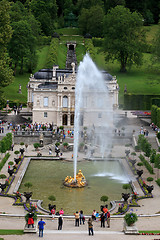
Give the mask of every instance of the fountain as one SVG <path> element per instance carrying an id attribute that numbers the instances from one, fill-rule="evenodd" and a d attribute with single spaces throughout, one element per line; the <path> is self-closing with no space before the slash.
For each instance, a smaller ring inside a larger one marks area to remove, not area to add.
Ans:
<path id="1" fill-rule="evenodd" d="M 88 54 L 85 54 L 83 61 L 79 64 L 76 82 L 75 95 L 75 109 L 74 132 L 74 178 L 68 177 L 64 180 L 65 185 L 72 187 L 78 185 L 77 187 L 84 187 L 84 185 L 87 185 L 86 182 L 82 184 L 78 184 L 77 177 L 77 161 L 78 151 L 80 146 L 84 146 L 85 154 L 85 158 L 90 159 L 97 158 L 102 159 L 109 156 L 112 145 L 113 121 L 113 109 L 111 99 L 109 95 L 105 80 L 103 74 L 96 66 Z M 108 73 L 106 76 L 110 76 Z"/>

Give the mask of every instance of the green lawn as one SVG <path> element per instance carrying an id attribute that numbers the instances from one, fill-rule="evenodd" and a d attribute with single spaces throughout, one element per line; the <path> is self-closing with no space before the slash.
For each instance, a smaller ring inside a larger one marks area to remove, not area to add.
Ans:
<path id="1" fill-rule="evenodd" d="M 120 89 L 119 96 L 119 103 L 123 105 L 123 96 L 125 85 L 127 86 L 127 92 L 129 93 L 136 94 L 155 95 L 160 93 L 160 73 L 159 75 L 160 64 L 157 64 L 157 66 L 153 66 L 151 59 L 151 54 L 144 54 L 144 58 L 143 65 L 139 67 L 134 66 L 125 73 L 119 73 L 120 65 L 117 61 L 111 62 L 106 63 L 104 53 L 99 51 L 99 48 L 96 48 L 97 53 L 95 57 L 95 61 L 97 65 L 100 69 L 104 69 L 114 76 L 114 74 L 117 78 Z M 82 36 L 71 36 L 74 35 L 78 35 L 78 28 L 65 28 L 56 30 L 61 36 L 60 43 L 58 51 L 58 60 L 57 64 L 61 69 L 65 68 L 67 48 L 66 45 L 67 40 L 75 40 L 77 43 L 76 51 L 77 59 L 78 64 L 82 60 L 85 53 L 85 48 L 82 44 L 84 40 Z M 27 99 L 27 89 L 26 87 L 29 80 L 30 74 L 26 73 L 25 74 L 16 76 L 14 82 L 8 86 L 4 88 L 4 93 L 7 100 L 13 101 L 19 103 L 26 103 Z M 49 49 L 49 45 L 42 47 L 37 51 L 38 57 L 38 64 L 34 72 L 34 73 L 40 69 L 45 68 Z M 147 32 L 147 42 L 151 43 L 158 29 L 158 25 L 154 25 L 150 26 L 145 26 L 144 28 Z M 22 94 L 18 93 L 19 88 L 19 84 L 21 84 Z M 66 37 L 61 35 L 71 35 Z"/>
<path id="2" fill-rule="evenodd" d="M 60 29 L 56 29 L 56 32 L 61 35 L 63 34 L 64 35 L 79 35 L 79 29 L 77 28 L 62 28 Z"/>
<path id="3" fill-rule="evenodd" d="M 24 234 L 23 231 L 24 230 L 14 230 L 10 229 L 12 230 L 8 229 L 0 229 L 0 235 L 20 235 Z M 0 237 L 0 239 L 1 239 L 1 238 Z M 2 239 L 3 239 L 3 238 L 2 237 Z"/>

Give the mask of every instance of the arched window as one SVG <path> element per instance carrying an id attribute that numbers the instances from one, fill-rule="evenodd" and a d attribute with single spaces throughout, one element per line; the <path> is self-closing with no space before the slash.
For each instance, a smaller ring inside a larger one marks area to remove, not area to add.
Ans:
<path id="1" fill-rule="evenodd" d="M 74 125 L 74 114 L 71 114 L 70 119 L 70 124 L 73 125 Z"/>
<path id="2" fill-rule="evenodd" d="M 67 114 L 64 114 L 62 117 L 62 125 L 64 125 L 64 126 L 68 124 L 68 118 Z"/>
<path id="3" fill-rule="evenodd" d="M 68 106 L 68 98 L 69 97 L 65 96 L 63 98 L 63 108 L 67 108 Z"/>

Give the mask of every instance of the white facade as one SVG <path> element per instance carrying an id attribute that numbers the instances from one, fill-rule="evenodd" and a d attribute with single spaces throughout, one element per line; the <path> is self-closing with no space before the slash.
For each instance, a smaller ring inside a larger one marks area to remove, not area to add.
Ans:
<path id="1" fill-rule="evenodd" d="M 74 126 L 74 118 L 75 96 L 75 87 L 76 77 L 75 68 L 75 64 L 72 64 L 72 70 L 60 70 L 57 66 L 53 66 L 53 69 L 43 69 L 31 76 L 29 80 L 28 87 L 28 100 L 27 104 L 28 108 L 28 111 L 32 111 L 33 118 L 32 119 L 33 123 L 37 122 L 38 123 L 52 123 L 58 126 Z M 102 72 L 111 79 L 105 81 L 106 82 L 109 92 L 111 98 L 111 102 L 113 102 L 113 109 L 118 108 L 118 95 L 119 89 L 116 77 L 113 77 L 106 72 Z"/>

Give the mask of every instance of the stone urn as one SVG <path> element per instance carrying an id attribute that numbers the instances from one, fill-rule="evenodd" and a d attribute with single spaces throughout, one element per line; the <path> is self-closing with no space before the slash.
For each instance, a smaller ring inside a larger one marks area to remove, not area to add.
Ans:
<path id="1" fill-rule="evenodd" d="M 154 186 L 152 184 L 151 186 L 147 185 L 146 188 L 149 194 L 151 194 L 154 188 Z"/>
<path id="2" fill-rule="evenodd" d="M 0 192 L 4 192 L 4 190 L 6 187 L 7 186 L 6 183 L 2 183 L 4 184 L 0 183 L 0 187 L 2 191 Z"/>
<path id="3" fill-rule="evenodd" d="M 143 170 L 137 170 L 137 173 L 138 177 L 141 177 L 143 173 Z"/>
<path id="4" fill-rule="evenodd" d="M 130 193 L 122 193 L 122 198 L 123 198 L 126 203 L 129 197 L 130 197 Z"/>
<path id="5" fill-rule="evenodd" d="M 12 176 L 14 172 L 14 168 L 10 169 L 11 168 L 8 168 L 8 172 L 10 176 Z"/>
<path id="6" fill-rule="evenodd" d="M 14 158 L 15 163 L 18 164 L 19 163 L 21 159 L 19 158 Z"/>
<path id="7" fill-rule="evenodd" d="M 24 195 L 26 199 L 26 202 L 29 202 L 32 195 L 32 192 L 24 192 Z"/>

